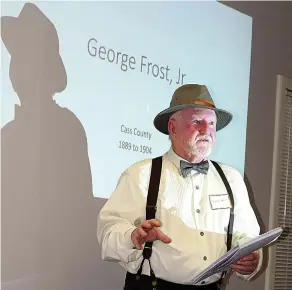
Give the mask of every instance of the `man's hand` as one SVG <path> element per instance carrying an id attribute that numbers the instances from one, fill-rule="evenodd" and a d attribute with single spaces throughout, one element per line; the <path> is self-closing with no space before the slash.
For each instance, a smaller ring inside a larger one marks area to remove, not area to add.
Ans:
<path id="1" fill-rule="evenodd" d="M 137 249 L 142 249 L 145 242 L 150 241 L 160 240 L 164 243 L 170 243 L 171 239 L 156 228 L 161 226 L 161 222 L 159 220 L 155 219 L 150 219 L 152 220 L 147 220 L 142 223 L 139 227 L 132 232 L 131 238 L 133 243 Z"/>
<path id="2" fill-rule="evenodd" d="M 249 275 L 253 273 L 256 269 L 258 265 L 259 261 L 259 253 L 257 252 L 255 252 L 241 259 L 231 266 L 231 268 L 233 271 L 243 275 Z"/>

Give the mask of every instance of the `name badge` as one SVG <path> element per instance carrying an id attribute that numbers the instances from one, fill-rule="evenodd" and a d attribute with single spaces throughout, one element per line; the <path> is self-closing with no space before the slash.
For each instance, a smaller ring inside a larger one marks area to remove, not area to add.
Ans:
<path id="1" fill-rule="evenodd" d="M 226 209 L 231 208 L 231 203 L 228 194 L 225 194 L 221 195 L 209 195 L 210 201 L 211 206 L 212 210 L 221 209 Z"/>

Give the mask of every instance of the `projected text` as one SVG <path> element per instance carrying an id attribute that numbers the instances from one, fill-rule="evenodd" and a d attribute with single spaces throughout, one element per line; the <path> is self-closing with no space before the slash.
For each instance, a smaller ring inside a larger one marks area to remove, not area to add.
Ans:
<path id="1" fill-rule="evenodd" d="M 137 152 L 145 154 L 152 154 L 152 148 L 150 146 L 142 145 L 138 145 L 131 142 L 125 141 L 119 141 L 118 144 L 119 149 L 121 149 L 131 151 Z"/>
<path id="2" fill-rule="evenodd" d="M 144 131 L 137 128 L 130 128 L 124 125 L 123 126 L 122 124 L 120 129 L 122 133 L 134 135 L 140 137 L 145 138 L 150 140 L 152 135 L 150 132 Z"/>
<path id="3" fill-rule="evenodd" d="M 101 60 L 116 64 L 124 72 L 131 70 L 139 70 L 139 72 L 165 81 L 170 85 L 172 84 L 174 79 L 175 84 L 180 85 L 184 85 L 185 81 L 186 74 L 182 72 L 180 68 L 173 72 L 167 64 L 162 65 L 154 62 L 144 55 L 141 56 L 137 62 L 136 57 L 128 55 L 127 53 L 123 53 L 115 50 L 111 48 L 107 48 L 103 45 L 99 45 L 97 40 L 94 38 L 90 38 L 87 45 L 88 52 L 90 56 L 99 58 Z"/>

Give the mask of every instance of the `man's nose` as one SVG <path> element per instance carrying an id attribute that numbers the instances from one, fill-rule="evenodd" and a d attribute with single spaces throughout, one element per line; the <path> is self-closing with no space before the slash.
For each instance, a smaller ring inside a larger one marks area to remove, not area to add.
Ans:
<path id="1" fill-rule="evenodd" d="M 201 134 L 208 134 L 210 130 L 209 126 L 208 126 L 207 122 L 202 122 L 200 125 L 200 126 L 199 130 Z"/>

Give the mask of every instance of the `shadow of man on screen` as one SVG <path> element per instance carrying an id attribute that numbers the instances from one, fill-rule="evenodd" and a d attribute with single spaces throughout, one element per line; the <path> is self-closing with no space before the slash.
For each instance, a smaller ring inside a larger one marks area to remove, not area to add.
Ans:
<path id="1" fill-rule="evenodd" d="M 67 76 L 63 62 L 59 53 L 59 42 L 57 32 L 52 22 L 34 4 L 26 3 L 18 17 L 1 16 L 1 36 L 4 44 L 11 56 L 10 69 L 10 77 L 12 85 L 20 100 L 21 105 L 15 107 L 15 118 L 1 129 L 2 166 L 2 290 L 65 290 L 98 289 L 97 265 L 99 251 L 96 236 L 96 220 L 97 214 L 95 201 L 92 192 L 92 180 L 85 132 L 77 117 L 68 109 L 59 107 L 53 99 L 54 94 L 62 92 L 67 87 Z"/>

